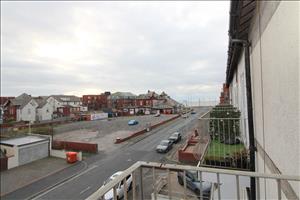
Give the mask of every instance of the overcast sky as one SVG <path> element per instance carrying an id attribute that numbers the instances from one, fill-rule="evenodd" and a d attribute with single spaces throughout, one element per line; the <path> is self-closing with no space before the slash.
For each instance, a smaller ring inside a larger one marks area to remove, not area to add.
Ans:
<path id="1" fill-rule="evenodd" d="M 164 91 L 179 101 L 184 99 L 195 100 L 199 98 L 216 98 L 219 94 L 221 86 L 225 78 L 228 38 L 229 2 L 168 2 L 86 2 L 5 2 L 1 1 L 1 96 L 16 96 L 24 92 L 34 95 L 67 94 L 98 94 L 105 91 L 129 91 L 137 94 L 144 93 L 149 89 L 159 92 Z"/>

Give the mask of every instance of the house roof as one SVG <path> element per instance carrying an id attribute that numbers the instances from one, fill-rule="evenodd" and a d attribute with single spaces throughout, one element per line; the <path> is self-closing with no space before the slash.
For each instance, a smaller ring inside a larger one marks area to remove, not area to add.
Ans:
<path id="1" fill-rule="evenodd" d="M 32 98 L 37 102 L 38 106 L 38 108 L 42 108 L 43 106 L 47 104 L 46 97 L 39 96 L 41 97 L 36 97 Z"/>
<path id="2" fill-rule="evenodd" d="M 20 108 L 22 108 L 29 103 L 32 99 L 33 98 L 29 95 L 25 93 L 22 94 L 13 99 L 10 99 L 11 104 L 15 106 L 20 106 Z"/>
<path id="3" fill-rule="evenodd" d="M 13 146 L 22 146 L 35 143 L 49 140 L 48 138 L 36 136 L 23 136 L 25 137 L 14 138 L 12 139 L 0 140 L 0 144 L 4 145 Z"/>
<path id="4" fill-rule="evenodd" d="M 138 99 L 143 99 L 158 98 L 156 99 L 160 98 L 160 95 L 159 95 L 153 91 L 147 90 L 149 91 L 145 94 L 141 94 L 136 97 Z"/>
<path id="5" fill-rule="evenodd" d="M 237 43 L 232 43 L 231 40 L 232 39 L 248 40 L 248 35 L 250 28 L 251 23 L 256 7 L 256 1 L 254 0 L 245 0 L 239 1 L 231 0 L 230 9 L 229 33 L 229 35 L 228 56 L 227 61 L 226 78 L 226 82 L 228 85 L 232 81 L 234 73 L 238 64 L 238 61 L 241 55 L 242 45 L 243 44 Z"/>
<path id="6" fill-rule="evenodd" d="M 80 102 L 80 98 L 74 95 L 52 95 L 48 97 L 52 97 L 56 99 L 57 101 L 62 102 Z"/>
<path id="7" fill-rule="evenodd" d="M 116 93 L 112 93 L 109 97 L 110 99 L 114 99 L 129 98 L 127 99 L 135 98 L 136 96 L 136 95 L 130 92 L 114 92 Z"/>
<path id="8" fill-rule="evenodd" d="M 16 98 L 14 97 L 2 97 L 4 96 L 0 97 L 0 106 L 4 106 L 8 100 Z"/>

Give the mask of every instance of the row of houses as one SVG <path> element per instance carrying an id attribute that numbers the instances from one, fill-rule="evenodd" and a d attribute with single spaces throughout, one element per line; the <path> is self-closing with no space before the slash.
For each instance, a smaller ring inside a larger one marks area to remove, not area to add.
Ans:
<path id="1" fill-rule="evenodd" d="M 183 105 L 177 102 L 164 92 L 158 94 L 153 91 L 148 90 L 146 94 L 135 95 L 135 94 L 128 92 L 118 92 L 114 93 L 106 92 L 102 94 L 98 95 L 83 95 L 82 100 L 82 104 L 90 110 L 102 110 L 104 111 L 112 109 L 112 110 L 117 112 L 122 115 L 145 114 L 155 113 L 158 112 L 166 114 L 178 113 L 183 107 Z"/>
<path id="2" fill-rule="evenodd" d="M 83 106 L 82 107 L 80 98 L 72 95 L 59 95 L 43 96 L 33 97 L 25 93 L 24 93 L 14 98 L 10 97 L 11 98 L 2 98 L 1 105 L 1 118 L 5 121 L 28 121 L 33 122 L 50 120 L 61 117 L 70 116 L 79 112 L 88 110 Z"/>
<path id="3" fill-rule="evenodd" d="M 136 95 L 129 92 L 120 92 L 112 93 L 108 92 L 98 95 L 85 95 L 81 98 L 73 95 L 57 95 L 33 97 L 25 93 L 22 94 L 16 97 L 1 97 L 1 103 L 0 110 L 1 121 L 24 121 L 37 122 L 51 120 L 63 117 L 77 117 L 80 115 L 86 114 L 90 111 L 95 112 L 99 111 L 109 113 L 116 113 L 116 115 L 125 115 L 148 114 L 160 112 L 160 113 L 169 114 L 177 113 L 183 106 L 177 102 L 165 93 L 158 94 L 149 90 L 146 94 Z"/>

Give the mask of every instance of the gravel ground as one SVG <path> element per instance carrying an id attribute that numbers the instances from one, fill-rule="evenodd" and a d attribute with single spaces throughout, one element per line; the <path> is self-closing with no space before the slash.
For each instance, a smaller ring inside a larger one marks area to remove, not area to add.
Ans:
<path id="1" fill-rule="evenodd" d="M 114 142 L 117 137 L 124 137 L 130 135 L 131 133 L 145 128 L 148 123 L 155 124 L 167 120 L 177 115 L 162 115 L 159 117 L 155 117 L 152 115 L 147 115 L 145 116 L 140 116 L 122 117 L 114 118 L 110 120 L 87 121 L 77 122 L 69 124 L 61 125 L 54 128 L 54 139 L 59 140 L 77 142 L 98 143 L 98 150 L 107 152 L 115 149 L 122 144 L 115 145 Z M 127 122 L 131 119 L 136 119 L 140 124 L 133 126 L 128 126 Z"/>

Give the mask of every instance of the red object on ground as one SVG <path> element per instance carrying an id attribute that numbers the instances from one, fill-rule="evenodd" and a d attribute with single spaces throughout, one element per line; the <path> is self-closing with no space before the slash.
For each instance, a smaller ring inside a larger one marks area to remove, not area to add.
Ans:
<path id="1" fill-rule="evenodd" d="M 77 160 L 77 152 L 67 152 L 66 155 L 66 159 L 68 163 L 75 163 Z"/>

